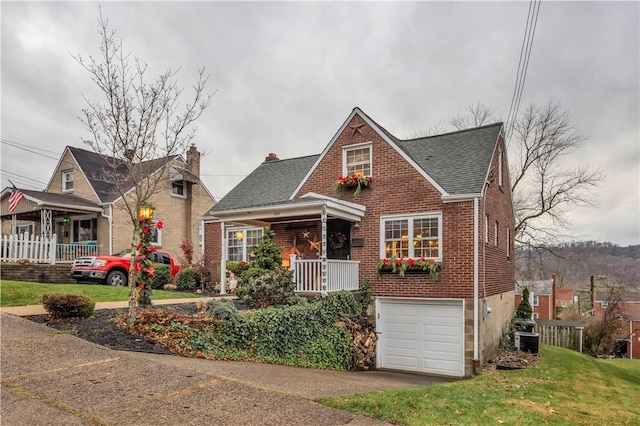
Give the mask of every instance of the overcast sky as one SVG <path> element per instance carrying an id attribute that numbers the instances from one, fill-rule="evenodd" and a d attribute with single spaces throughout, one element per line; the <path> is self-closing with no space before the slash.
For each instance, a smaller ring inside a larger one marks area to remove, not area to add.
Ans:
<path id="1" fill-rule="evenodd" d="M 203 182 L 218 200 L 274 151 L 281 159 L 320 153 L 356 105 L 398 138 L 408 138 L 415 131 L 428 129 L 464 111 L 469 104 L 480 102 L 494 109 L 497 119 L 507 120 L 530 2 L 517 2 L 272 3 L 214 2 L 104 2 L 101 9 L 127 51 L 147 62 L 154 72 L 181 67 L 177 80 L 188 91 L 202 66 L 211 74 L 208 89 L 218 91 L 199 123 L 195 143 L 206 154 L 202 160 Z M 640 59 L 639 2 L 543 2 L 539 14 L 520 110 L 530 102 L 545 104 L 552 99 L 561 102 L 585 140 L 582 148 L 571 156 L 570 164 L 601 167 L 608 176 L 597 192 L 601 207 L 571 210 L 574 239 L 609 241 L 623 246 L 640 243 Z M 88 74 L 69 54 L 97 55 L 99 42 L 97 31 L 98 2 L 5 2 L 0 3 L 2 31 L 1 48 L 2 143 L 1 150 L 2 188 L 11 180 L 23 189 L 44 189 L 66 145 L 84 147 L 80 138 L 89 134 L 77 118 L 85 105 L 82 95 L 100 100 Z"/>

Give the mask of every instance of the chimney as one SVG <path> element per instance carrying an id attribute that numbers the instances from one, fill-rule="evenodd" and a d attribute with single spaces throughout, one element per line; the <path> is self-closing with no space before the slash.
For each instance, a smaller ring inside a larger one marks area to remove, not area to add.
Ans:
<path id="1" fill-rule="evenodd" d="M 556 318 L 556 274 L 552 274 L 552 287 L 551 306 L 552 310 L 550 319 L 555 320 Z"/>
<path id="2" fill-rule="evenodd" d="M 265 162 L 276 161 L 280 160 L 279 159 L 275 153 L 269 153 L 267 157 L 265 157 Z"/>
<path id="3" fill-rule="evenodd" d="M 187 170 L 193 174 L 200 179 L 200 159 L 201 155 L 194 144 L 192 144 L 186 154 L 187 160 Z"/>

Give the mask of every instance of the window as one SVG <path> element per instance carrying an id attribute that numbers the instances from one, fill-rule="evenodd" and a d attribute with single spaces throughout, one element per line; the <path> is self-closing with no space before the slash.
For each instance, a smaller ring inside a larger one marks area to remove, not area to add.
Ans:
<path id="1" fill-rule="evenodd" d="M 502 150 L 500 147 L 499 151 L 498 160 L 498 183 L 499 187 L 503 187 L 503 159 L 504 155 Z"/>
<path id="2" fill-rule="evenodd" d="M 535 320 L 539 319 L 539 313 L 535 312 L 533 314 L 533 319 Z"/>
<path id="3" fill-rule="evenodd" d="M 399 216 L 395 216 L 381 217 L 381 239 L 382 243 L 381 252 L 381 258 L 418 258 L 423 257 L 431 259 L 441 259 L 441 249 L 440 244 L 442 231 L 441 228 L 441 214 L 425 214 L 405 217 Z"/>
<path id="4" fill-rule="evenodd" d="M 600 304 L 601 308 L 605 309 L 608 308 L 608 301 L 604 301 L 600 302 Z"/>
<path id="5" fill-rule="evenodd" d="M 487 243 L 489 242 L 488 225 L 489 220 L 488 215 L 485 215 L 484 230 L 485 238 L 485 243 Z"/>
<path id="6" fill-rule="evenodd" d="M 507 228 L 506 231 L 506 250 L 507 258 L 509 258 L 511 253 L 510 252 L 511 241 L 510 228 Z"/>
<path id="7" fill-rule="evenodd" d="M 360 174 L 364 176 L 372 176 L 372 163 L 371 158 L 372 150 L 371 143 L 354 145 L 343 148 L 343 175 L 347 175 Z"/>
<path id="8" fill-rule="evenodd" d="M 157 226 L 154 226 L 150 228 L 151 244 L 154 246 L 161 246 L 162 244 L 162 230 L 157 228 Z M 153 223 L 157 225 L 158 221 L 160 220 L 153 220 Z"/>
<path id="9" fill-rule="evenodd" d="M 172 187 L 171 192 L 173 196 L 175 196 L 185 198 L 186 196 L 186 192 L 185 188 L 184 181 L 178 181 L 176 182 L 172 182 Z"/>
<path id="10" fill-rule="evenodd" d="M 539 306 L 539 296 L 537 295 L 533 295 L 533 306 Z"/>
<path id="11" fill-rule="evenodd" d="M 27 233 L 31 235 L 33 234 L 33 225 L 31 224 L 17 224 L 15 228 L 15 233 L 19 235 L 24 234 L 22 233 Z"/>
<path id="12" fill-rule="evenodd" d="M 97 218 L 82 218 L 80 219 L 73 219 L 73 242 L 97 241 Z"/>
<path id="13" fill-rule="evenodd" d="M 252 251 L 254 247 L 258 245 L 263 235 L 263 228 L 233 228 L 227 230 L 227 261 L 250 261 L 252 256 Z"/>
<path id="14" fill-rule="evenodd" d="M 498 246 L 499 238 L 498 240 L 499 230 L 499 225 L 498 221 L 495 222 L 494 233 L 494 242 L 495 246 Z"/>
<path id="15" fill-rule="evenodd" d="M 63 171 L 62 174 L 62 187 L 63 191 L 71 191 L 73 190 L 74 178 L 73 170 L 69 170 L 67 171 Z"/>

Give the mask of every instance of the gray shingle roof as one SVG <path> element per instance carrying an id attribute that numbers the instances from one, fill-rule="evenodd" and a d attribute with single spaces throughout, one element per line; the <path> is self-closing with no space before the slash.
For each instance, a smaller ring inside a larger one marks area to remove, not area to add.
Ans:
<path id="1" fill-rule="evenodd" d="M 101 206 L 94 201 L 87 200 L 81 197 L 71 194 L 67 194 L 51 193 L 43 191 L 27 190 L 20 190 L 26 195 L 39 200 L 47 206 L 74 206 L 80 208 L 98 208 Z"/>
<path id="2" fill-rule="evenodd" d="M 367 116 L 371 120 L 381 133 L 394 143 L 445 190 L 452 195 L 481 193 L 488 171 L 494 149 L 503 124 L 497 123 L 485 126 L 440 135 L 408 140 L 400 140 Z M 206 215 L 215 216 L 215 212 L 268 205 L 288 200 L 320 155 L 303 157 L 263 163 L 216 204 Z"/>
<path id="3" fill-rule="evenodd" d="M 502 127 L 502 123 L 496 123 L 486 126 L 418 139 L 406 140 L 398 140 L 397 144 L 408 155 L 446 191 L 450 194 L 474 194 L 482 191 L 498 136 Z"/>
<path id="4" fill-rule="evenodd" d="M 319 156 L 317 155 L 296 158 L 264 162 L 220 200 L 207 214 L 215 214 L 215 212 L 239 208 L 264 206 L 285 201 L 289 199 L 298 185 L 313 165 Z"/>
<path id="5" fill-rule="evenodd" d="M 119 164 L 117 172 L 126 175 L 126 169 L 123 161 L 112 157 L 107 157 L 108 161 L 100 155 L 94 152 L 75 147 L 68 147 L 80 167 L 102 203 L 107 203 L 112 202 L 121 196 L 120 195 L 115 185 L 107 180 L 101 179 L 102 170 L 112 170 L 112 164 Z M 141 176 L 147 176 L 161 168 L 167 162 L 166 158 L 160 158 L 141 163 L 137 165 L 139 171 Z M 122 188 L 125 192 L 133 187 L 132 183 L 124 180 L 121 184 Z M 168 158 L 171 161 L 182 158 L 178 154 Z"/>

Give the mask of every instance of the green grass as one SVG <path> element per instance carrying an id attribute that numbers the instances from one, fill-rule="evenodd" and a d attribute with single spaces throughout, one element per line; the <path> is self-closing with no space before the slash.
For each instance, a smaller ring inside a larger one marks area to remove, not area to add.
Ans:
<path id="1" fill-rule="evenodd" d="M 495 370 L 471 379 L 412 389 L 378 392 L 319 400 L 320 403 L 336 408 L 365 415 L 399 425 L 481 425 L 494 424 L 517 425 L 587 425 L 600 424 L 615 425 L 640 424 L 640 360 L 601 360 L 561 348 L 541 345 L 541 359 L 538 368 L 511 371 Z"/>
<path id="2" fill-rule="evenodd" d="M 54 284 L 14 281 L 0 280 L 0 307 L 35 305 L 42 304 L 41 299 L 43 294 L 49 292 L 54 292 L 86 295 L 96 302 L 128 301 L 128 288 L 105 285 L 93 284 Z M 190 298 L 199 297 L 198 295 L 191 293 L 174 292 L 159 290 L 153 290 L 152 300 Z"/>

